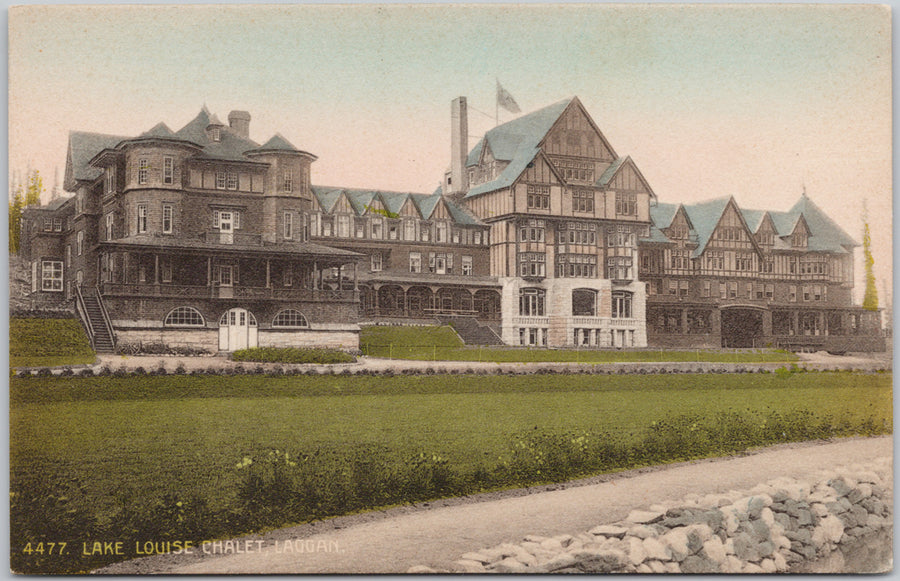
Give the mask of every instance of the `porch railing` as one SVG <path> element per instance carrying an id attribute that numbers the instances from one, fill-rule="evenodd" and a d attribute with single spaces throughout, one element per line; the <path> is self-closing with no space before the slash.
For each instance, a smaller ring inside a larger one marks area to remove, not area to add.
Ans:
<path id="1" fill-rule="evenodd" d="M 107 283 L 100 284 L 101 293 L 108 296 L 131 296 L 177 298 L 236 299 L 244 300 L 262 299 L 286 300 L 316 302 L 350 302 L 359 300 L 359 292 L 351 290 L 328 290 L 294 289 L 241 286 L 226 287 L 212 286 L 134 283 Z"/>
<path id="2" fill-rule="evenodd" d="M 95 339 L 93 329 L 84 302 L 83 296 L 81 290 L 81 285 L 77 284 L 75 286 L 75 303 L 76 311 L 87 333 L 91 347 L 91 348 L 95 348 Z"/>

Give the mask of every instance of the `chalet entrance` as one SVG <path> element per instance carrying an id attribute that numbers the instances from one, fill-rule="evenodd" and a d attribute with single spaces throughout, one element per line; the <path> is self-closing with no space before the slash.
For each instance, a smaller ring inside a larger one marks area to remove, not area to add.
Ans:
<path id="1" fill-rule="evenodd" d="M 722 348 L 754 348 L 754 339 L 763 337 L 763 311 L 757 309 L 737 308 L 721 310 L 721 326 Z"/>
<path id="2" fill-rule="evenodd" d="M 223 314 L 219 322 L 219 351 L 234 351 L 258 346 L 258 326 L 254 315 L 245 309 L 239 308 L 233 308 Z"/>

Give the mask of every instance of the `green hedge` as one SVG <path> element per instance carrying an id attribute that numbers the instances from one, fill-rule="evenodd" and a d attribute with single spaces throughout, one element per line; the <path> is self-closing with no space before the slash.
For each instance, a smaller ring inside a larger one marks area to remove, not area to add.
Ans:
<path id="1" fill-rule="evenodd" d="M 77 319 L 23 318 L 11 318 L 10 323 L 10 365 L 14 367 L 66 365 L 92 363 L 96 357 L 91 347 L 87 336 Z"/>
<path id="2" fill-rule="evenodd" d="M 352 363 L 356 361 L 355 357 L 343 351 L 332 349 L 300 348 L 253 348 L 235 351 L 232 355 L 232 360 L 246 362 L 292 363 L 299 364 L 323 364 Z"/>

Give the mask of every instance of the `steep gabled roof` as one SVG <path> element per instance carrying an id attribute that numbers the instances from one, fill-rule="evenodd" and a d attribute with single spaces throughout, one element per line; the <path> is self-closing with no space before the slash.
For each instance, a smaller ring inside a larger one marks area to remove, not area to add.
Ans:
<path id="1" fill-rule="evenodd" d="M 724 197 L 690 205 L 685 205 L 684 207 L 694 227 L 698 240 L 698 245 L 693 254 L 694 257 L 700 256 L 705 248 L 724 212 L 732 198 L 730 197 Z"/>
<path id="2" fill-rule="evenodd" d="M 522 150 L 536 149 L 557 120 L 574 98 L 568 98 L 500 125 L 488 131 L 482 139 L 471 151 L 468 157 L 466 165 L 470 166 L 479 164 L 483 142 L 487 142 L 495 159 L 505 161 L 512 161 Z"/>
<path id="3" fill-rule="evenodd" d="M 477 196 L 484 193 L 511 186 L 522 173 L 536 158 L 540 153 L 540 149 L 527 146 L 523 146 L 522 150 L 516 154 L 513 160 L 504 169 L 496 179 L 471 188 L 464 197 L 469 198 Z"/>
<path id="4" fill-rule="evenodd" d="M 655 225 L 651 224 L 650 229 L 650 233 L 649 237 L 644 237 L 640 238 L 640 242 L 655 243 L 671 243 L 672 241 L 658 228 Z"/>
<path id="5" fill-rule="evenodd" d="M 671 224 L 681 204 L 658 203 L 658 204 L 650 206 L 650 214 L 653 224 L 660 229 L 668 228 Z"/>
<path id="6" fill-rule="evenodd" d="M 810 231 L 808 250 L 837 251 L 838 247 L 849 246 L 859 246 L 859 243 L 848 234 L 820 209 L 805 193 L 788 212 L 788 214 L 795 214 L 803 216 Z"/>
<path id="7" fill-rule="evenodd" d="M 267 142 L 260 146 L 247 150 L 248 153 L 252 152 L 275 151 L 279 151 L 300 152 L 300 150 L 291 143 L 283 136 L 279 133 L 277 133 L 267 141 Z"/>
<path id="8" fill-rule="evenodd" d="M 384 203 L 386 211 L 393 215 L 397 215 L 408 200 L 412 202 L 424 220 L 429 219 L 440 201 L 444 202 L 451 216 L 456 223 L 467 225 L 482 225 L 483 223 L 449 198 L 442 196 L 440 187 L 434 194 L 427 194 L 346 188 L 312 185 L 311 189 L 315 197 L 325 212 L 331 212 L 342 194 L 345 196 L 358 215 L 362 215 L 374 199 L 378 198 Z"/>
<path id="9" fill-rule="evenodd" d="M 374 191 L 345 190 L 344 192 L 348 201 L 358 216 L 364 215 L 367 211 L 376 195 Z"/>
<path id="10" fill-rule="evenodd" d="M 195 118 L 175 133 L 175 137 L 201 145 L 203 149 L 203 156 L 213 159 L 240 161 L 247 161 L 244 156 L 245 152 L 258 148 L 258 144 L 231 131 L 229 127 L 222 125 L 220 131 L 220 141 L 210 141 L 206 130 L 209 125 L 214 124 L 221 125 L 215 115 L 210 116 L 208 110 L 204 107 Z"/>
<path id="11" fill-rule="evenodd" d="M 67 190 L 74 190 L 77 186 L 77 181 L 93 181 L 103 173 L 101 169 L 89 165 L 90 161 L 102 150 L 114 147 L 129 137 L 86 132 L 70 131 L 69 138 L 68 155 L 64 185 Z"/>
<path id="12" fill-rule="evenodd" d="M 630 157 L 629 155 L 625 157 L 621 157 L 615 160 L 601 175 L 596 182 L 596 185 L 603 186 L 607 186 L 612 179 L 619 170 Z"/>
<path id="13" fill-rule="evenodd" d="M 169 138 L 176 137 L 174 133 L 164 122 L 160 122 L 148 131 L 141 134 L 140 137 L 154 137 Z"/>
<path id="14" fill-rule="evenodd" d="M 434 211 L 441 198 L 440 192 L 436 192 L 430 195 L 418 194 L 410 194 L 410 196 L 418 208 L 424 219 L 429 219 Z"/>
<path id="15" fill-rule="evenodd" d="M 338 188 L 325 186 L 311 186 L 311 191 L 324 211 L 330 213 L 344 190 L 342 188 Z"/>

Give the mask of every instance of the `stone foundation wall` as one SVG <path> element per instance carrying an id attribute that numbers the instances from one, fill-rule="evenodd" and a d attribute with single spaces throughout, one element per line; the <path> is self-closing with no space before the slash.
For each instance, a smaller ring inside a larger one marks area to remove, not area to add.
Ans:
<path id="1" fill-rule="evenodd" d="M 855 465 L 849 468 L 822 472 L 814 482 L 785 478 L 771 481 L 749 490 L 689 497 L 671 506 L 655 505 L 646 510 L 633 510 L 624 521 L 600 525 L 585 533 L 552 537 L 528 536 L 519 544 L 506 543 L 495 547 L 465 554 L 445 572 L 419 566 L 411 568 L 408 573 L 447 572 L 482 573 L 764 573 L 787 572 L 792 565 L 827 555 L 844 543 L 852 542 L 880 530 L 892 527 L 892 459 L 884 458 L 867 466 Z"/>
<path id="2" fill-rule="evenodd" d="M 258 336 L 258 343 L 260 347 L 270 347 L 327 348 L 347 350 L 359 350 L 359 332 L 340 330 L 317 330 L 283 331 L 260 330 Z"/>
<path id="3" fill-rule="evenodd" d="M 117 346 L 160 343 L 173 347 L 186 347 L 205 350 L 215 354 L 218 350 L 218 330 L 205 328 L 191 329 L 160 328 L 153 329 L 127 329 L 115 328 Z"/>

